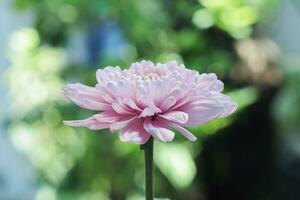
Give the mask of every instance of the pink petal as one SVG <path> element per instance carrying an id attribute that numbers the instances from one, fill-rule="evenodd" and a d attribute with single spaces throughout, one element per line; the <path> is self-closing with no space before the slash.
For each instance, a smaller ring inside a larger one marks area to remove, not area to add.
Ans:
<path id="1" fill-rule="evenodd" d="M 109 109 L 110 105 L 103 101 L 101 97 L 100 92 L 96 89 L 92 87 L 89 87 L 78 83 L 76 84 L 71 84 L 67 85 L 64 89 L 64 93 L 66 97 L 73 101 L 74 103 L 83 108 L 93 110 L 104 110 Z"/>
<path id="2" fill-rule="evenodd" d="M 143 127 L 143 119 L 137 119 L 133 121 L 128 125 L 128 126 L 122 129 L 121 130 L 120 137 L 121 141 L 127 142 L 128 141 L 137 144 L 143 144 L 147 142 L 151 135 L 145 131 L 145 130 Z"/>
<path id="3" fill-rule="evenodd" d="M 139 117 L 144 117 L 153 116 L 157 113 L 160 113 L 161 111 L 154 103 L 153 99 L 150 98 L 152 97 L 146 96 L 139 96 L 141 97 L 137 99 L 144 108 L 142 112 Z"/>
<path id="4" fill-rule="evenodd" d="M 128 98 L 125 98 L 124 100 L 124 104 L 128 106 L 130 108 L 137 111 L 141 111 L 141 110 L 132 99 Z"/>
<path id="5" fill-rule="evenodd" d="M 131 114 L 135 113 L 133 112 L 127 108 L 124 104 L 124 103 L 119 100 L 115 101 L 117 102 L 112 103 L 112 107 L 115 112 L 119 114 L 123 114 L 125 115 Z"/>
<path id="6" fill-rule="evenodd" d="M 216 75 L 213 73 L 209 73 L 211 74 L 201 74 L 200 77 L 198 88 L 209 90 L 213 91 L 220 92 L 222 91 L 224 87 L 223 83 L 219 80 L 218 80 Z"/>
<path id="7" fill-rule="evenodd" d="M 102 69 L 98 69 L 96 73 L 97 82 L 101 84 L 106 83 L 110 81 L 118 80 L 121 75 L 121 69 L 118 67 L 113 67 L 109 66 Z"/>
<path id="8" fill-rule="evenodd" d="M 167 120 L 182 124 L 186 123 L 188 120 L 188 114 L 184 112 L 178 111 L 171 111 L 169 112 L 168 112 L 162 115 L 158 115 L 162 117 Z"/>
<path id="9" fill-rule="evenodd" d="M 155 104 L 153 100 L 150 96 L 148 96 L 144 95 L 146 96 L 141 96 L 138 100 L 145 108 L 148 107 L 153 109 L 153 111 L 154 109 L 156 113 L 161 112 L 161 111 Z"/>
<path id="10" fill-rule="evenodd" d="M 215 84 L 213 85 L 211 89 L 214 91 L 218 92 L 222 92 L 224 88 L 224 83 L 222 81 L 218 80 L 217 80 Z"/>
<path id="11" fill-rule="evenodd" d="M 223 118 L 227 117 L 233 113 L 234 112 L 235 112 L 238 106 L 238 104 L 234 102 L 229 102 L 224 106 L 223 111 L 223 112 L 224 113 L 220 114 L 219 118 Z"/>
<path id="12" fill-rule="evenodd" d="M 102 112 L 98 114 L 94 115 L 97 119 L 98 120 L 104 123 L 113 123 L 120 120 L 120 116 L 116 113 L 112 111 L 106 111 Z"/>
<path id="13" fill-rule="evenodd" d="M 93 130 L 98 130 L 102 129 L 109 128 L 111 123 L 113 123 L 117 121 L 119 121 L 119 117 L 110 112 L 101 112 L 103 113 L 96 114 L 86 119 L 82 120 L 78 120 L 64 121 L 64 124 L 69 126 L 78 127 L 86 127 Z"/>
<path id="14" fill-rule="evenodd" d="M 179 132 L 185 137 L 191 141 L 196 141 L 197 139 L 193 134 L 186 129 L 179 125 L 175 123 L 171 123 L 171 127 L 175 128 L 178 132 Z"/>
<path id="15" fill-rule="evenodd" d="M 99 84 L 96 84 L 95 88 L 100 92 L 101 97 L 105 102 L 110 103 L 114 102 L 115 100 L 115 96 L 113 95 L 108 91 L 107 90 L 106 88 Z"/>
<path id="16" fill-rule="evenodd" d="M 189 117 L 189 119 L 186 125 L 191 126 L 197 125 L 195 126 L 201 125 L 210 121 L 218 117 L 222 111 L 223 110 L 222 108 L 210 107 L 198 107 L 191 110 L 185 111 L 188 113 Z"/>
<path id="17" fill-rule="evenodd" d="M 193 96 L 191 94 L 187 93 L 186 95 L 187 96 L 182 98 L 178 100 L 177 101 L 176 103 L 173 107 L 172 105 L 172 110 L 176 110 L 181 107 L 185 105 L 186 104 L 187 104 L 192 101 Z"/>
<path id="18" fill-rule="evenodd" d="M 149 108 L 145 108 L 139 116 L 140 117 L 148 117 L 153 116 L 157 113 L 156 112 L 153 108 L 151 108 L 147 107 Z"/>
<path id="19" fill-rule="evenodd" d="M 165 99 L 160 107 L 162 111 L 165 111 L 169 109 L 174 105 L 175 105 L 176 101 L 176 98 L 172 96 L 168 97 Z"/>
<path id="20" fill-rule="evenodd" d="M 167 85 L 166 81 L 158 80 L 154 81 L 152 81 L 151 84 L 148 85 L 149 95 L 154 100 L 152 101 L 156 103 L 158 102 L 162 99 L 167 91 L 166 90 Z"/>
<path id="21" fill-rule="evenodd" d="M 136 119 L 136 117 L 132 117 L 132 118 L 122 121 L 115 122 L 110 125 L 110 130 L 112 131 L 119 130 L 126 127 L 126 125 L 127 127 L 129 123 Z"/>
<path id="22" fill-rule="evenodd" d="M 153 121 L 149 118 L 146 118 L 144 122 L 144 129 L 155 138 L 163 142 L 167 142 L 172 141 L 175 135 L 176 134 L 172 131 L 166 128 L 165 124 L 161 124 L 157 122 Z"/>
<path id="23" fill-rule="evenodd" d="M 224 95 L 220 94 L 216 94 L 209 97 L 206 98 L 208 99 L 203 99 L 196 101 L 184 110 L 188 115 L 189 119 L 186 125 L 192 126 L 196 126 L 201 125 L 210 121 L 216 118 L 222 118 L 227 116 L 231 114 L 236 110 L 237 106 L 237 104 L 230 100 L 230 98 Z"/>
<path id="24" fill-rule="evenodd" d="M 82 120 L 63 121 L 64 124 L 69 126 L 78 127 L 86 127 L 92 130 L 97 130 L 104 129 L 109 127 L 109 124 L 100 122 L 96 119 L 93 117 L 92 117 Z"/>
<path id="25" fill-rule="evenodd" d="M 182 97 L 184 93 L 183 89 L 182 91 L 181 88 L 172 88 L 169 94 L 169 96 L 174 96 L 176 100 L 177 99 L 183 98 Z"/>
<path id="26" fill-rule="evenodd" d="M 131 82 L 127 82 L 123 80 L 118 80 L 114 81 L 109 81 L 105 86 L 108 92 L 109 90 L 111 94 L 115 96 L 124 97 L 133 97 L 135 93 L 134 94 L 134 89 L 132 84 Z"/>

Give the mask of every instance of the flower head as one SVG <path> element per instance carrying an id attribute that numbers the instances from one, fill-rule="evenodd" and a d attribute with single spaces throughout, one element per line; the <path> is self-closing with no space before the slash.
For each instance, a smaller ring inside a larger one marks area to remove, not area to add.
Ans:
<path id="1" fill-rule="evenodd" d="M 71 126 L 81 126 L 96 130 L 104 129 L 108 128 L 111 132 L 120 130 L 120 139 L 123 141 L 128 141 L 139 144 L 144 144 L 152 136 L 156 139 L 165 142 L 172 141 L 175 135 L 172 129 L 176 130 L 188 139 L 193 141 L 197 138 L 184 127 L 198 126 L 208 122 L 216 118 L 222 118 L 228 116 L 236 110 L 237 104 L 231 100 L 228 96 L 221 94 L 223 87 L 223 83 L 217 79 L 216 74 L 200 74 L 196 71 L 187 69 L 183 64 L 178 64 L 174 61 L 163 64 L 154 64 L 148 61 L 141 61 L 131 65 L 129 69 L 122 70 L 118 67 L 107 67 L 97 70 L 96 75 L 98 83 L 93 87 L 86 86 L 79 83 L 67 85 L 64 90 L 65 96 L 81 107 L 86 109 L 95 110 L 100 112 L 84 120 L 64 121 L 65 124 Z"/>

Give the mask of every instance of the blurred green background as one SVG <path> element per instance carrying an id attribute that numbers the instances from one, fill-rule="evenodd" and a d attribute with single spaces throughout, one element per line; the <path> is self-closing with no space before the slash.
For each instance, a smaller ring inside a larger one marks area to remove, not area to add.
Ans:
<path id="1" fill-rule="evenodd" d="M 240 104 L 237 112 L 229 118 L 217 120 L 201 127 L 190 129 L 199 139 L 192 143 L 178 135 L 172 143 L 155 142 L 155 196 L 175 200 L 300 200 L 300 194 L 300 36 L 300 5 L 298 0 L 92 0 L 0 0 L 0 93 L 0 200 L 139 200 L 144 198 L 144 173 L 143 154 L 138 145 L 120 142 L 117 134 L 111 134 L 106 131 L 91 131 L 83 128 L 73 129 L 62 124 L 62 119 L 80 119 L 89 116 L 91 112 L 78 108 L 62 96 L 62 87 L 68 83 L 79 82 L 89 85 L 96 84 L 95 70 L 108 65 L 126 68 L 134 61 L 144 59 L 160 63 L 174 59 L 199 72 L 214 72 L 225 82 L 225 92 Z"/>

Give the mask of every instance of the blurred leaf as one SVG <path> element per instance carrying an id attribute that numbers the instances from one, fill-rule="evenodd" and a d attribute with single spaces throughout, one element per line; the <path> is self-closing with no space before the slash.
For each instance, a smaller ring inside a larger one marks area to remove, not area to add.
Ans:
<path id="1" fill-rule="evenodd" d="M 255 102 L 258 97 L 257 90 L 253 87 L 245 87 L 245 88 L 234 90 L 226 94 L 228 95 L 235 101 L 238 103 L 238 112 L 242 110 L 246 107 L 250 105 Z"/>
<path id="2" fill-rule="evenodd" d="M 187 147 L 182 144 L 170 143 L 168 144 L 157 142 L 155 144 L 155 153 L 154 160 L 155 164 L 162 172 L 175 188 L 182 189 L 190 185 L 196 173 L 196 169 L 195 164 Z"/>
<path id="3" fill-rule="evenodd" d="M 268 13 L 277 6 L 280 0 L 250 0 L 246 1 L 240 0 L 198 0 L 204 7 L 195 12 L 193 20 L 194 24 L 200 28 L 208 28 L 215 24 L 219 28 L 229 33 L 232 37 L 237 38 L 246 38 L 250 36 L 252 32 L 252 25 L 256 23 L 257 21 Z"/>

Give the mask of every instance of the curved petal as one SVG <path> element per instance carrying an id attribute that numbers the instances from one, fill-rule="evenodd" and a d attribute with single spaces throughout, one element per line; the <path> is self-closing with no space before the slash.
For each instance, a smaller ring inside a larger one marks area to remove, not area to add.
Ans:
<path id="1" fill-rule="evenodd" d="M 174 96 L 170 96 L 166 98 L 163 102 L 160 107 L 162 111 L 165 111 L 169 109 L 174 105 L 175 105 L 176 101 L 176 98 Z"/>
<path id="2" fill-rule="evenodd" d="M 136 119 L 136 117 L 131 117 L 133 118 L 130 118 L 126 120 L 115 122 L 110 125 L 110 130 L 112 131 L 119 130 L 123 128 L 124 128 L 129 125 L 129 123 Z"/>
<path id="3" fill-rule="evenodd" d="M 114 102 L 113 104 L 112 102 L 112 107 L 115 112 L 119 114 L 123 114 L 127 115 L 128 114 L 132 114 L 132 112 L 131 112 L 126 109 L 127 108 L 123 106 L 123 103 L 119 102 Z"/>
<path id="4" fill-rule="evenodd" d="M 96 118 L 92 116 L 92 117 L 82 120 L 78 120 L 64 121 L 62 122 L 66 125 L 76 127 L 86 127 L 92 130 L 99 130 L 104 129 L 109 127 L 109 124 L 105 123 L 103 123 L 99 122 Z"/>
<path id="5" fill-rule="evenodd" d="M 224 88 L 224 83 L 222 81 L 218 80 L 217 80 L 215 84 L 213 85 L 211 89 L 214 91 L 218 92 L 222 92 Z"/>
<path id="6" fill-rule="evenodd" d="M 101 110 L 105 110 L 107 109 L 111 106 L 102 100 L 100 92 L 95 88 L 83 85 L 84 84 L 75 83 L 77 84 L 70 84 L 65 87 L 64 88 L 64 95 L 76 104 L 81 107 L 87 109 L 100 111 Z"/>
<path id="7" fill-rule="evenodd" d="M 173 123 L 169 124 L 185 137 L 191 141 L 196 141 L 197 139 L 193 134 L 186 129 L 179 125 L 175 123 Z"/>
<path id="8" fill-rule="evenodd" d="M 115 101 L 115 96 L 110 93 L 112 92 L 107 91 L 107 89 L 103 86 L 99 84 L 96 84 L 95 87 L 100 93 L 101 97 L 103 100 L 105 102 L 109 104 L 110 104 Z"/>
<path id="9" fill-rule="evenodd" d="M 121 80 L 117 80 L 113 81 L 110 81 L 105 84 L 104 85 L 104 86 L 108 92 L 109 91 L 113 96 L 126 97 L 133 97 L 135 93 L 134 94 L 135 89 L 133 84 L 129 81 Z"/>
<path id="10" fill-rule="evenodd" d="M 216 74 L 212 73 L 208 73 L 210 74 L 201 74 L 199 79 L 198 86 L 199 89 L 204 89 L 213 91 L 218 92 L 222 92 L 224 87 L 224 85 L 222 81 L 218 80 Z"/>
<path id="11" fill-rule="evenodd" d="M 170 111 L 170 112 L 160 115 L 159 116 L 167 120 L 178 123 L 183 124 L 185 124 L 188 120 L 188 114 L 184 112 L 178 111 Z"/>
<path id="12" fill-rule="evenodd" d="M 221 114 L 220 114 L 219 118 L 224 118 L 230 115 L 234 112 L 235 112 L 238 107 L 238 104 L 232 101 L 230 101 L 224 105 L 223 109 L 223 113 Z"/>
<path id="13" fill-rule="evenodd" d="M 119 136 L 121 141 L 127 142 L 128 141 L 137 144 L 142 144 L 146 143 L 151 136 L 148 132 L 147 133 L 143 127 L 143 119 L 136 119 L 128 124 L 128 126 L 124 127 L 121 131 Z"/>
<path id="14" fill-rule="evenodd" d="M 150 117 L 155 115 L 156 113 L 156 111 L 152 108 L 148 107 L 146 108 L 145 108 L 139 116 L 140 117 Z"/>
<path id="15" fill-rule="evenodd" d="M 141 95 L 137 97 L 137 99 L 140 105 L 144 107 L 144 108 L 148 108 L 147 107 L 154 109 L 152 110 L 155 110 L 156 113 L 161 112 L 161 111 L 155 104 L 151 96 L 145 95 Z"/>
<path id="16" fill-rule="evenodd" d="M 101 112 L 103 113 L 96 114 L 86 119 L 80 120 L 63 121 L 64 124 L 69 126 L 78 127 L 86 127 L 93 130 L 98 130 L 102 129 L 109 128 L 111 124 L 118 121 L 119 119 L 119 117 L 115 115 L 113 114 L 115 113 L 105 112 Z"/>
<path id="17" fill-rule="evenodd" d="M 118 80 L 121 74 L 121 69 L 118 67 L 106 66 L 108 67 L 106 67 L 102 69 L 98 69 L 96 73 L 96 78 L 98 82 L 99 83 L 101 84 L 106 83 L 113 80 Z"/>
<path id="18" fill-rule="evenodd" d="M 216 118 L 222 118 L 227 116 L 231 114 L 236 110 L 237 106 L 238 105 L 234 102 L 228 97 L 224 95 L 220 94 L 215 94 L 211 96 L 206 98 L 204 98 L 194 102 L 186 108 L 182 110 L 187 113 L 189 117 L 189 121 L 185 124 L 189 126 L 201 125 L 210 121 Z"/>
<path id="19" fill-rule="evenodd" d="M 168 87 L 168 81 L 170 80 L 166 79 L 168 80 L 159 80 L 151 81 L 151 84 L 146 85 L 148 91 L 149 97 L 150 95 L 153 100 L 153 101 L 155 104 L 160 102 L 164 97 L 166 93 L 167 93 L 169 88 Z"/>
<path id="20" fill-rule="evenodd" d="M 176 134 L 172 131 L 166 128 L 167 126 L 167 125 L 162 123 L 153 121 L 149 118 L 146 118 L 144 122 L 144 129 L 155 138 L 163 142 L 167 142 L 172 141 L 175 135 Z"/>
<path id="21" fill-rule="evenodd" d="M 131 99 L 129 98 L 125 98 L 123 101 L 125 105 L 132 109 L 133 110 L 137 111 L 141 111 L 141 107 L 140 109 L 135 102 Z"/>

